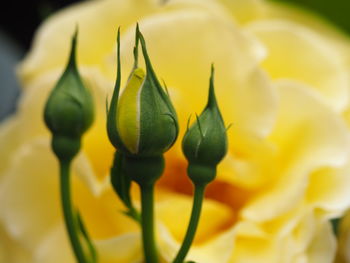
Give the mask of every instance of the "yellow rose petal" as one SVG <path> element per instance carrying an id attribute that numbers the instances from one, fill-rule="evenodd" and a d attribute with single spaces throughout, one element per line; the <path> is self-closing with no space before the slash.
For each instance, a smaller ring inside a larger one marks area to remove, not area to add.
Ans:
<path id="1" fill-rule="evenodd" d="M 286 212 L 301 201 L 306 191 L 309 180 L 309 173 L 316 169 L 326 166 L 337 167 L 344 164 L 349 156 L 349 147 L 350 138 L 344 121 L 326 106 L 322 102 L 317 94 L 306 87 L 296 83 L 284 81 L 277 83 L 280 93 L 280 106 L 279 115 L 274 132 L 272 134 L 270 140 L 278 146 L 279 150 L 279 159 L 274 164 L 275 174 L 278 175 L 275 180 L 271 181 L 270 185 L 265 187 L 264 192 L 256 196 L 254 201 L 244 208 L 243 216 L 253 220 L 262 221 L 275 217 L 281 213 Z"/>
<path id="2" fill-rule="evenodd" d="M 329 34 L 333 40 L 337 36 L 347 37 L 341 31 L 341 30 L 322 16 L 305 8 L 301 8 L 296 5 L 292 5 L 284 3 L 278 2 L 270 2 L 264 1 L 265 15 L 265 19 L 284 19 L 289 21 L 293 21 L 306 26 L 315 30 L 323 32 L 327 35 Z"/>
<path id="3" fill-rule="evenodd" d="M 319 169 L 313 172 L 310 177 L 309 186 L 307 190 L 306 197 L 307 202 L 316 207 L 320 209 L 320 212 L 324 210 L 328 216 L 330 215 L 335 217 L 339 216 L 349 207 L 350 203 L 349 188 L 350 190 L 350 179 L 349 174 L 350 164 L 348 163 L 341 167 L 327 167 Z"/>
<path id="4" fill-rule="evenodd" d="M 11 168 L 5 174 L 0 186 L 0 196 L 1 204 L 0 217 L 5 227 L 10 234 L 29 249 L 34 249 L 41 240 L 59 220 L 61 217 L 61 212 L 59 198 L 58 179 L 58 166 L 54 156 L 50 153 L 48 140 L 40 140 L 40 139 L 29 144 L 23 145 L 16 153 L 16 157 L 13 161 Z"/>
<path id="5" fill-rule="evenodd" d="M 91 238 L 99 240 L 109 239 L 122 234 L 139 231 L 139 225 L 122 212 L 125 211 L 125 207 L 111 188 L 111 186 L 97 196 L 92 193 L 89 189 L 82 184 L 77 183 L 75 189 L 72 189 L 75 193 L 74 201 L 77 205 L 86 226 L 89 231 Z"/>
<path id="6" fill-rule="evenodd" d="M 121 235 L 117 237 L 109 239 L 97 241 L 96 243 L 96 247 L 100 255 L 99 259 L 101 263 L 138 263 L 142 261 L 142 249 L 141 238 L 140 234 L 136 233 L 129 234 Z"/>
<path id="7" fill-rule="evenodd" d="M 279 2 L 264 2 L 265 12 L 265 18 L 270 19 L 281 19 L 291 21 L 305 26 L 317 32 L 325 38 L 327 38 L 327 41 L 331 43 L 338 52 L 342 52 L 342 57 L 349 68 L 350 61 L 349 36 L 343 32 L 340 28 L 331 23 L 322 16 L 315 13 L 299 7 L 286 4 Z"/>
<path id="8" fill-rule="evenodd" d="M 219 262 L 225 263 L 228 262 L 234 248 L 234 240 L 236 235 L 236 231 L 235 227 L 231 227 L 230 229 L 219 235 L 218 235 L 209 242 L 199 245 L 193 245 L 190 250 L 185 260 L 192 260 L 196 262 L 206 263 Z M 160 252 L 166 262 L 170 262 L 175 256 L 180 246 L 179 242 L 175 240 L 165 226 L 159 224 L 159 242 Z"/>
<path id="9" fill-rule="evenodd" d="M 270 239 L 266 238 L 242 238 L 238 237 L 236 240 L 236 244 L 235 249 L 232 256 L 229 261 L 231 263 L 237 263 L 235 262 L 244 263 L 280 263 L 283 261 L 280 261 L 281 252 L 275 239 L 271 238 Z"/>
<path id="10" fill-rule="evenodd" d="M 42 241 L 34 253 L 33 262 L 38 263 L 75 263 L 75 258 L 67 236 L 65 227 L 62 221 L 62 223 L 56 225 L 48 234 Z M 56 248 L 59 243 L 59 249 Z"/>
<path id="11" fill-rule="evenodd" d="M 162 198 L 156 202 L 156 211 L 157 219 L 165 225 L 175 239 L 179 242 L 181 242 L 185 234 L 191 210 L 192 202 L 192 198 L 189 196 L 172 193 L 162 193 Z M 234 221 L 234 216 L 228 207 L 209 199 L 206 199 L 204 203 L 198 228 L 196 233 L 195 244 L 198 244 L 204 242 L 213 237 L 214 234 L 229 227 Z"/>
<path id="12" fill-rule="evenodd" d="M 99 263 L 136 263 L 141 261 L 141 243 L 139 234 L 126 234 L 110 239 L 94 241 L 94 243 L 99 255 Z M 66 234 L 66 230 L 63 223 L 57 225 L 47 236 L 41 243 L 35 252 L 34 259 L 36 263 L 74 263 L 75 259 Z M 57 244 L 60 244 L 60 248 L 57 250 Z"/>
<path id="13" fill-rule="evenodd" d="M 83 138 L 83 146 L 82 150 L 86 155 L 93 169 L 95 176 L 102 181 L 106 179 L 110 171 L 110 168 L 115 150 L 113 146 L 109 142 L 106 129 L 106 99 L 112 97 L 112 92 L 113 82 L 104 77 L 99 70 L 91 68 L 81 68 L 80 70 L 84 80 L 85 85 L 89 88 L 92 93 L 94 100 L 95 119 L 93 125 L 87 132 Z"/>
<path id="14" fill-rule="evenodd" d="M 1 162 L 0 165 L 0 180 L 3 175 L 12 157 L 12 151 L 13 151 L 20 145 L 20 141 L 17 138 L 20 124 L 17 118 L 10 118 L 3 121 L 1 126 L 0 127 L 0 150 L 1 148 L 0 155 Z"/>
<path id="15" fill-rule="evenodd" d="M 258 19 L 264 18 L 266 14 L 266 5 L 265 1 L 259 0 L 222 0 L 219 2 L 221 2 L 231 11 L 234 18 L 235 19 L 240 23 L 245 24 Z"/>
<path id="16" fill-rule="evenodd" d="M 317 227 L 314 238 L 310 244 L 306 253 L 308 259 L 307 263 L 328 263 L 333 261 L 336 248 L 336 242 L 331 225 L 328 221 L 320 222 Z"/>
<path id="17" fill-rule="evenodd" d="M 170 12 L 180 10 L 202 10 L 206 12 L 220 17 L 224 19 L 231 19 L 229 11 L 220 2 L 213 0 L 173 0 L 168 2 L 164 5 L 159 5 L 164 12 Z"/>
<path id="18" fill-rule="evenodd" d="M 350 83 L 348 73 L 348 69 L 342 58 L 343 54 L 340 52 L 318 33 L 295 23 L 289 21 L 279 20 L 266 20 L 253 23 L 249 25 L 248 29 L 262 41 L 268 51 L 268 55 L 262 64 L 263 68 L 267 70 L 270 76 L 275 79 L 287 78 L 307 84 L 318 91 L 322 95 L 322 99 L 331 107 L 338 112 L 343 111 L 349 100 L 349 92 L 348 87 Z"/>
<path id="19" fill-rule="evenodd" d="M 217 174 L 218 179 L 230 183 L 248 190 L 249 191 L 253 191 L 264 185 L 274 176 L 273 172 L 274 168 L 270 164 L 276 162 L 277 154 L 278 154 L 277 147 L 272 143 L 264 139 L 247 133 L 243 134 L 239 132 L 233 132 L 236 126 L 234 123 L 228 132 L 230 149 L 227 155 L 221 163 L 219 164 Z"/>
<path id="20" fill-rule="evenodd" d="M 140 19 L 140 16 L 146 14 L 156 6 L 150 1 L 108 0 L 102 0 L 100 1 L 92 1 L 76 4 L 73 8 L 65 9 L 52 16 L 38 31 L 34 39 L 34 44 L 32 49 L 26 58 L 19 67 L 19 72 L 22 80 L 27 82 L 32 80 L 43 73 L 56 68 L 62 68 L 66 61 L 66 57 L 61 54 L 68 54 L 70 40 L 77 25 L 79 28 L 78 51 L 78 63 L 88 65 L 97 65 L 103 70 L 104 59 L 106 55 L 113 50 L 118 26 L 123 26 L 123 28 Z M 91 19 L 97 16 L 98 14 L 98 19 Z"/>
<path id="21" fill-rule="evenodd" d="M 2 222 L 0 222 L 0 241 L 1 239 L 0 246 L 0 262 L 4 263 L 11 262 L 22 263 L 26 263 L 30 262 L 31 258 L 32 258 L 31 251 L 22 246 L 19 242 L 8 235 L 3 227 Z"/>

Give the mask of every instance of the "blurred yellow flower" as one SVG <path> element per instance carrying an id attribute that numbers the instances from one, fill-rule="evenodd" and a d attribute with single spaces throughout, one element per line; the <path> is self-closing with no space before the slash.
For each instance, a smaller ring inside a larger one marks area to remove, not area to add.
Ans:
<path id="1" fill-rule="evenodd" d="M 43 107 L 49 92 L 56 82 L 66 62 L 71 37 L 76 25 L 79 24 L 78 61 L 84 80 L 93 93 L 96 107 L 96 121 L 84 140 L 83 150 L 74 163 L 74 199 L 98 248 L 102 263 L 121 263 L 142 262 L 139 227 L 122 213 L 123 206 L 110 187 L 108 176 L 113 154 L 105 129 L 105 101 L 107 94 L 111 97 L 116 68 L 114 47 L 118 25 L 122 27 L 121 48 L 123 69 L 131 69 L 133 61 L 132 52 L 135 24 L 137 20 L 146 39 L 150 56 L 159 77 L 165 80 L 178 113 L 182 135 L 189 114 L 200 111 L 205 104 L 211 62 L 216 63 L 216 92 L 225 121 L 234 125 L 229 131 L 229 153 L 218 169 L 218 178 L 208 189 L 197 236 L 188 258 L 201 263 L 329 263 L 333 261 L 337 244 L 328 219 L 340 216 L 350 205 L 350 184 L 349 169 L 350 134 L 348 125 L 350 118 L 349 96 L 350 40 L 317 18 L 298 10 L 258 0 L 102 0 L 83 2 L 66 9 L 49 18 L 36 34 L 32 49 L 18 69 L 23 91 L 17 113 L 0 126 L 0 262 L 21 263 L 74 263 L 73 258 L 63 225 L 58 190 L 58 165 L 49 147 L 49 136 L 42 119 Z M 185 174 L 186 165 L 179 142 L 166 156 L 166 173 L 157 185 L 156 210 L 160 252 L 165 262 L 169 262 L 176 252 L 184 234 L 190 213 L 192 188 Z M 129 70 L 124 70 L 123 81 L 126 81 Z M 137 189 L 133 189 L 134 197 L 138 198 Z"/>

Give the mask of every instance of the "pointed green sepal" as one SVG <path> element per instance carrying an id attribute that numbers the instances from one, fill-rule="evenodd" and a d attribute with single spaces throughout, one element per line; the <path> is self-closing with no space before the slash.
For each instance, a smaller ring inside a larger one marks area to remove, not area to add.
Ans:
<path id="1" fill-rule="evenodd" d="M 98 255 L 96 250 L 89 235 L 81 217 L 79 211 L 76 211 L 76 225 L 78 229 L 78 231 L 83 239 L 86 245 L 86 247 L 89 253 L 88 258 L 89 258 L 89 262 L 87 263 L 97 263 L 98 261 Z"/>
<path id="2" fill-rule="evenodd" d="M 117 129 L 116 116 L 118 104 L 120 90 L 121 82 L 121 72 L 120 51 L 120 28 L 118 28 L 117 37 L 117 71 L 116 80 L 114 88 L 112 97 L 110 103 L 109 108 L 107 111 L 107 133 L 110 141 L 114 147 L 119 148 L 119 149 L 124 147 L 123 146 L 120 142 L 119 133 L 118 135 Z"/>
<path id="3" fill-rule="evenodd" d="M 165 92 L 160 83 L 156 75 L 151 62 L 148 54 L 145 40 L 141 32 L 140 31 L 138 25 L 136 29 L 136 34 L 141 44 L 143 54 L 145 63 L 146 65 L 147 75 L 153 83 L 158 90 L 159 93 L 162 97 L 165 102 L 166 100 L 167 106 L 168 104 L 169 109 L 175 118 L 177 119 L 177 115 L 174 107 L 171 102 L 170 98 L 167 92 Z"/>
<path id="4" fill-rule="evenodd" d="M 112 168 L 111 169 L 111 173 L 110 177 L 112 186 L 114 190 L 117 194 L 121 201 L 123 202 L 127 209 L 127 211 L 124 211 L 125 214 L 132 218 L 136 221 L 140 222 L 140 217 L 139 213 L 133 205 L 131 199 L 130 193 L 131 183 L 131 178 L 127 174 L 123 173 L 122 169 L 123 159 L 124 158 L 122 154 L 118 151 L 115 154 Z"/>

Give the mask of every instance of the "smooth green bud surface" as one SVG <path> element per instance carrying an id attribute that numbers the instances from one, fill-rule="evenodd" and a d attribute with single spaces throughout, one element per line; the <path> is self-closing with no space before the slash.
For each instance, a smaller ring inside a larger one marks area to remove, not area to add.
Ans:
<path id="1" fill-rule="evenodd" d="M 80 149 L 81 145 L 81 140 L 78 138 L 72 138 L 64 136 L 56 135 L 54 136 L 53 136 L 51 144 L 52 148 L 52 149 L 55 154 L 60 160 L 64 160 L 68 161 L 72 159 L 75 155 L 77 155 Z"/>
<path id="2" fill-rule="evenodd" d="M 44 119 L 47 126 L 53 135 L 52 146 L 55 153 L 59 158 L 68 160 L 77 154 L 80 148 L 80 142 L 82 134 L 90 127 L 93 121 L 93 105 L 92 98 L 88 90 L 85 88 L 78 71 L 75 58 L 77 35 L 76 33 L 72 40 L 71 51 L 69 61 L 65 70 L 61 77 L 49 96 L 44 111 Z"/>
<path id="3" fill-rule="evenodd" d="M 126 157 L 123 159 L 122 168 L 123 172 L 130 175 L 132 180 L 143 186 L 151 185 L 155 183 L 159 178 L 162 174 L 165 165 L 163 156 L 161 154 L 157 156 L 147 157 Z"/>
<path id="4" fill-rule="evenodd" d="M 190 162 L 187 169 L 188 176 L 189 176 L 191 180 L 197 184 L 206 184 L 214 180 L 216 175 L 216 165 L 203 165 L 202 163 L 196 164 L 198 163 L 192 163 Z"/>
<path id="5" fill-rule="evenodd" d="M 47 126 L 54 135 L 64 136 L 74 138 L 80 137 L 91 125 L 93 120 L 93 105 L 91 96 L 88 90 L 85 88 L 78 71 L 75 58 L 76 40 L 76 34 L 72 40 L 71 53 L 67 67 L 49 96 L 45 108 L 44 115 L 44 119 Z"/>
<path id="6" fill-rule="evenodd" d="M 133 72 L 119 100 L 116 117 L 117 129 L 122 142 L 131 154 L 145 156 L 149 156 L 161 154 L 167 150 L 173 143 L 177 136 L 177 125 L 170 109 L 153 83 L 146 75 L 142 69 L 136 68 Z"/>
<path id="7" fill-rule="evenodd" d="M 135 51 L 135 66 L 122 93 L 119 98 L 119 94 L 120 76 L 117 78 L 117 82 L 109 110 L 108 115 L 107 128 L 110 140 L 118 150 L 129 156 L 142 156 L 146 157 L 160 155 L 167 151 L 174 143 L 178 135 L 178 126 L 176 114 L 174 109 L 167 94 L 160 85 L 155 75 L 148 56 L 144 40 L 137 28 Z M 137 67 L 137 49 L 138 41 L 141 41 L 143 55 L 146 63 L 146 72 L 142 69 Z M 120 66 L 119 54 L 118 57 L 118 75 Z M 118 37 L 118 55 L 119 53 L 119 35 Z"/>
<path id="8" fill-rule="evenodd" d="M 216 171 L 216 167 L 226 154 L 227 152 L 227 138 L 226 129 L 215 97 L 213 79 L 214 71 L 212 67 L 208 100 L 206 107 L 191 127 L 186 132 L 182 142 L 182 149 L 189 163 L 188 172 L 192 180 L 198 182 L 202 181 L 207 183 L 214 179 Z"/>

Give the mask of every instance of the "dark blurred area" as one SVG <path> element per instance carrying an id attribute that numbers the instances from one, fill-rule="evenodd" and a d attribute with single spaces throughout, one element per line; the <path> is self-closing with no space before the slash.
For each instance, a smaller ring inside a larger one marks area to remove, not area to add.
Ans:
<path id="1" fill-rule="evenodd" d="M 0 10 L 0 30 L 15 41 L 23 49 L 29 49 L 34 32 L 41 22 L 51 14 L 64 7 L 75 2 L 80 2 L 77 0 L 30 0 L 24 1 L 12 0 L 4 0 Z M 350 33 L 350 21 L 349 17 L 350 11 L 350 0 L 269 0 L 271 1 L 294 4 L 313 11 L 325 17 L 340 27 L 346 32 Z"/>
<path id="2" fill-rule="evenodd" d="M 269 0 L 271 1 L 290 4 L 309 10 L 323 17 L 331 22 L 348 34 L 350 34 L 350 0 Z"/>
<path id="3" fill-rule="evenodd" d="M 41 22 L 51 14 L 64 7 L 75 2 L 80 2 L 77 0 L 32 0 L 22 1 L 16 0 L 12 1 L 8 0 L 4 0 L 0 10 L 0 30 L 9 37 L 15 40 L 20 47 L 25 50 L 29 48 L 34 32 Z M 350 11 L 350 0 L 270 0 L 272 1 L 284 3 L 291 3 L 313 11 L 327 18 L 347 32 L 350 33 L 350 21 L 349 17 Z"/>
<path id="4" fill-rule="evenodd" d="M 16 42 L 19 46 L 21 48 L 25 50 L 29 48 L 34 32 L 41 22 L 51 14 L 60 9 L 70 4 L 79 1 L 75 0 L 29 0 L 25 1 L 13 0 L 4 0 L 1 6 L 0 11 L 0 31 L 1 31 Z"/>
<path id="5" fill-rule="evenodd" d="M 26 0 L 22 1 L 16 0 L 3 0 L 0 10 L 0 121 L 14 111 L 19 92 L 19 86 L 15 74 L 15 66 L 22 58 L 29 48 L 35 31 L 42 21 L 53 13 L 62 8 L 73 3 L 78 2 L 78 0 Z M 350 21 L 349 17 L 350 11 L 350 0 L 270 0 L 299 6 L 315 12 L 324 17 L 345 31 L 350 34 Z"/>
<path id="6" fill-rule="evenodd" d="M 42 21 L 57 10 L 77 1 L 75 0 L 44 0 L 38 1 L 30 0 L 26 1 L 10 0 L 4 0 L 0 9 L 0 121 L 4 119 L 16 110 L 16 104 L 20 91 L 19 84 L 16 77 L 15 68 L 18 63 L 23 57 L 26 52 L 30 47 L 33 36 L 35 31 Z"/>

